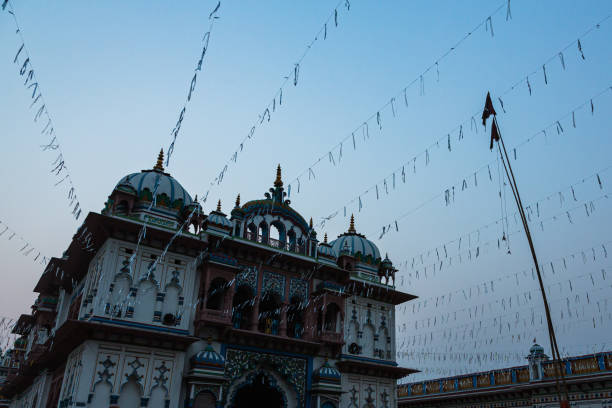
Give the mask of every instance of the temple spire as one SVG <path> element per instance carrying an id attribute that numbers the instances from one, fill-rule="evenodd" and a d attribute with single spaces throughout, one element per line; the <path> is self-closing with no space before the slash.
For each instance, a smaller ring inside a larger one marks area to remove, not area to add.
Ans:
<path id="1" fill-rule="evenodd" d="M 278 165 L 276 174 L 276 178 L 274 184 L 275 187 L 282 187 L 283 185 L 282 179 L 281 176 L 281 167 L 279 163 Z"/>
<path id="2" fill-rule="evenodd" d="M 327 244 L 328 242 L 327 233 L 324 234 L 324 239 L 323 243 Z"/>
<path id="3" fill-rule="evenodd" d="M 240 194 L 238 194 L 236 199 L 235 206 L 237 208 L 241 207 L 240 206 Z"/>
<path id="4" fill-rule="evenodd" d="M 155 165 L 153 168 L 153 170 L 164 171 L 163 163 L 164 159 L 164 155 L 163 148 L 162 148 L 159 153 L 156 164 Z"/>
<path id="5" fill-rule="evenodd" d="M 217 208 L 216 210 L 217 212 L 221 212 L 221 200 L 219 199 L 217 204 Z"/>
<path id="6" fill-rule="evenodd" d="M 312 231 L 313 227 L 313 220 L 311 216 L 309 223 L 309 227 Z"/>
<path id="7" fill-rule="evenodd" d="M 354 216 L 355 215 L 351 214 L 350 224 L 349 226 L 348 233 L 356 233 L 356 231 L 354 221 Z"/>

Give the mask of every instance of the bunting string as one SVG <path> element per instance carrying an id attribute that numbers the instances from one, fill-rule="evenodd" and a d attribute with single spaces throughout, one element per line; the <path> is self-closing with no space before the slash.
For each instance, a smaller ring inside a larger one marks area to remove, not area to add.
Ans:
<path id="1" fill-rule="evenodd" d="M 264 125 L 270 122 L 273 116 L 286 102 L 286 95 L 291 86 L 297 87 L 300 77 L 300 73 L 304 60 L 317 42 L 327 40 L 328 34 L 328 27 L 332 21 L 335 28 L 339 27 L 339 11 L 345 10 L 346 12 L 350 11 L 351 3 L 347 0 L 340 0 L 309 43 L 306 46 L 304 50 L 297 60 L 292 66 L 290 71 L 284 76 L 280 86 L 274 94 L 272 99 L 263 107 L 247 133 L 242 139 L 230 157 L 225 162 L 220 171 L 208 185 L 207 191 L 203 196 L 206 198 L 213 187 L 220 185 L 223 181 L 230 167 L 237 162 L 238 158 L 243 152 L 248 143 L 253 141 L 258 130 Z M 289 195 L 292 188 L 289 187 Z"/>
<path id="2" fill-rule="evenodd" d="M 48 140 L 40 146 L 41 150 L 53 154 L 55 159 L 51 164 L 50 172 L 57 178 L 54 186 L 65 185 L 67 189 L 67 196 L 68 206 L 73 217 L 78 220 L 82 212 L 82 208 L 68 167 L 66 163 L 66 158 L 57 133 L 55 123 L 49 111 L 49 106 L 42 92 L 42 87 L 35 71 L 32 57 L 27 46 L 11 0 L 3 0 L 1 7 L 3 11 L 6 10 L 12 17 L 15 27 L 15 32 L 21 42 L 12 62 L 19 67 L 19 75 L 25 79 L 23 84 L 27 91 L 31 93 L 32 102 L 29 107 L 34 113 L 33 120 L 40 129 L 40 133 Z"/>
<path id="3" fill-rule="evenodd" d="M 195 68 L 184 103 L 181 110 L 180 110 L 178 119 L 174 127 L 171 132 L 172 140 L 167 150 L 165 167 L 169 167 L 171 157 L 174 151 L 175 144 L 178 136 L 186 113 L 186 109 L 196 89 L 197 78 L 198 72 L 201 72 L 205 57 L 208 50 L 210 39 L 214 25 L 214 23 L 219 17 L 217 14 L 222 3 L 219 1 L 214 9 L 209 15 L 209 22 L 210 20 L 208 31 L 203 35 L 202 44 L 203 42 L 202 50 Z"/>
<path id="4" fill-rule="evenodd" d="M 436 83 L 439 79 L 439 64 L 448 57 L 451 53 L 456 52 L 459 47 L 463 43 L 476 32 L 486 26 L 488 22 L 506 6 L 506 1 L 497 7 L 492 13 L 482 20 L 471 30 L 455 43 L 432 63 L 428 67 L 394 95 L 361 123 L 332 147 L 332 148 L 317 159 L 294 178 L 291 181 L 288 185 L 289 192 L 292 184 L 300 184 L 300 179 L 304 178 L 308 173 L 308 180 L 314 179 L 314 172 L 313 168 L 320 164 L 326 158 L 334 156 L 336 151 L 340 151 L 343 145 L 351 140 L 355 151 L 356 149 L 355 136 L 361 132 L 364 142 L 370 138 L 369 126 L 371 121 L 376 121 L 376 128 L 382 132 L 382 114 L 384 111 L 391 110 L 392 116 L 396 117 L 395 101 L 399 98 L 404 101 L 406 109 L 409 105 L 407 93 L 410 88 L 419 84 L 419 96 L 425 95 L 425 76 L 431 72 L 436 71 Z M 330 161 L 335 166 L 335 161 Z"/>
<path id="5" fill-rule="evenodd" d="M 447 259 L 452 247 L 457 246 L 460 240 L 470 243 L 472 235 L 479 244 L 480 242 L 480 235 L 493 226 L 500 223 L 507 224 L 509 217 L 505 216 L 480 226 L 451 240 L 442 243 L 428 249 L 422 251 L 411 258 L 417 262 L 412 264 L 412 270 L 416 266 L 424 264 L 421 260 L 430 259 L 435 252 L 437 263 L 442 259 Z M 583 185 L 588 182 L 594 181 L 597 188 L 601 191 L 603 191 L 602 175 L 608 173 L 612 168 L 612 164 L 608 166 L 588 175 L 565 187 L 543 197 L 536 201 L 527 204 L 526 211 L 529 221 L 533 218 L 540 219 L 543 211 L 540 207 L 545 203 L 558 197 L 563 199 L 566 194 L 572 193 L 576 202 L 575 189 L 579 186 Z M 590 206 L 591 200 L 587 200 L 583 202 L 587 216 L 591 215 Z M 563 208 L 566 200 L 560 200 L 559 206 Z M 516 212 L 511 216 L 515 219 L 519 212 Z M 582 208 L 581 205 L 576 208 Z"/>
<path id="6" fill-rule="evenodd" d="M 490 175 L 490 166 L 497 162 L 497 158 L 462 177 L 459 181 L 421 203 L 387 223 L 383 224 L 382 231 L 378 239 L 380 239 L 393 229 L 390 226 L 413 214 L 430 203 L 444 197 L 444 205 L 447 206 L 454 202 L 456 195 L 462 192 L 470 190 L 470 180 L 478 174 Z M 558 124 L 562 121 L 572 117 L 572 115 L 590 105 L 590 101 L 601 97 L 612 90 L 612 86 L 607 86 L 591 98 L 584 102 L 574 107 L 572 110 L 517 144 L 513 147 L 514 151 L 520 148 L 540 137 L 547 135 L 550 129 L 557 128 Z M 477 187 L 474 183 L 471 187 Z M 395 231 L 399 231 L 398 227 Z"/>
<path id="7" fill-rule="evenodd" d="M 0 238 L 4 238 L 8 241 L 15 242 L 17 251 L 34 262 L 44 265 L 46 264 L 49 258 L 46 256 L 29 241 L 10 227 L 4 221 L 0 220 Z"/>
<path id="8" fill-rule="evenodd" d="M 442 270 L 449 271 L 453 264 L 453 259 L 461 264 L 465 261 L 474 261 L 488 252 L 491 248 L 500 251 L 500 250 L 507 251 L 501 245 L 499 238 L 496 238 L 473 247 L 458 252 L 457 254 L 439 262 L 433 262 L 418 269 L 414 270 L 414 275 L 415 279 L 428 279 L 432 276 L 439 274 Z M 540 221 L 540 224 L 543 225 L 544 221 L 550 221 L 557 222 L 565 219 L 565 215 L 571 218 L 571 214 L 576 211 L 583 212 L 583 205 L 579 205 L 568 210 L 565 210 L 544 220 Z M 608 195 L 603 195 L 596 199 L 588 201 L 593 204 L 594 209 L 594 203 L 599 200 L 608 199 Z M 512 235 L 523 232 L 520 228 L 508 234 Z M 408 278 L 412 278 L 412 273 L 410 273 Z M 571 224 L 574 222 L 570 220 L 569 223 Z M 602 248 L 607 251 L 606 247 Z M 510 254 L 510 250 L 506 252 Z"/>
<path id="9" fill-rule="evenodd" d="M 424 149 L 413 156 L 396 167 L 383 178 L 379 180 L 348 201 L 340 208 L 332 211 L 329 213 L 335 213 L 343 208 L 346 214 L 346 208 L 359 203 L 356 209 L 360 212 L 363 207 L 363 198 L 376 190 L 378 185 L 385 183 L 389 180 L 395 178 L 396 174 L 401 175 L 402 184 L 406 184 L 406 175 L 412 168 L 412 173 L 416 174 L 417 161 L 423 161 L 423 168 L 428 167 L 431 161 L 431 153 L 438 150 L 442 146 L 447 145 L 447 152 L 452 152 L 452 141 L 455 140 L 458 142 L 463 140 L 463 127 L 469 125 L 473 135 L 479 134 L 475 119 L 480 113 L 482 109 L 480 106 L 479 109 L 458 125 L 435 140 Z M 505 105 L 501 97 L 506 95 L 519 89 L 518 85 L 524 82 L 526 78 L 538 71 L 534 70 L 525 77 L 512 85 L 504 91 L 498 99 L 498 101 L 504 113 L 506 113 Z M 544 66 L 557 58 L 557 55 L 562 55 L 562 52 L 577 44 L 574 40 L 539 66 Z M 600 28 L 603 23 L 608 20 L 610 16 L 608 16 L 591 27 L 580 37 L 583 39 L 594 31 Z M 326 222 L 334 217 L 326 216 L 322 216 L 316 227 L 324 227 Z M 333 158 L 333 153 L 338 146 L 336 144 L 326 155 Z M 312 168 L 321 161 L 320 157 L 315 164 L 308 169 L 310 173 L 314 174 Z M 355 131 L 351 134 L 355 151 L 354 137 Z M 562 58 L 563 69 L 565 69 L 565 62 Z M 562 129 L 559 124 L 558 128 L 560 133 Z M 341 147 L 345 140 L 340 143 Z M 451 133 L 456 136 L 451 137 Z M 295 179 L 299 182 L 299 177 Z"/>
<path id="10" fill-rule="evenodd" d="M 444 329 L 450 328 L 445 324 L 451 321 L 461 321 L 467 318 L 472 319 L 492 313 L 494 307 L 500 308 L 509 315 L 518 306 L 532 305 L 539 300 L 537 292 L 533 294 L 534 288 L 511 293 L 501 293 L 489 288 L 489 283 L 494 281 L 499 284 L 505 277 L 516 281 L 516 285 L 519 286 L 519 274 L 517 273 L 509 276 L 487 281 L 480 284 L 452 292 L 450 294 L 456 293 L 455 299 L 468 301 L 477 296 L 488 294 L 496 298 L 488 302 L 473 304 L 455 309 L 439 311 L 439 309 L 450 304 L 440 297 L 436 297 L 436 303 L 430 298 L 429 305 L 437 304 L 433 311 L 439 313 L 433 316 L 421 317 L 423 312 L 427 307 L 427 303 L 423 302 L 419 305 L 412 305 L 413 313 L 415 320 L 408 320 L 403 325 L 403 331 L 412 326 L 415 330 L 426 327 L 435 327 L 438 323 Z M 608 278 L 610 267 L 602 268 L 598 266 L 597 270 L 570 277 L 565 276 L 560 280 L 547 284 L 546 289 L 549 295 L 553 289 L 558 289 L 561 301 L 568 299 L 579 304 L 582 298 L 584 304 L 598 301 L 593 295 L 596 290 L 602 290 L 612 287 Z M 584 292 L 579 292 L 573 288 L 579 287 L 582 278 L 590 288 Z M 529 279 L 531 273 L 526 277 L 531 284 L 535 279 Z M 453 298 L 449 294 L 446 299 Z M 500 316 L 496 312 L 494 316 Z M 507 285 L 502 288 L 507 289 Z M 460 315 L 465 312 L 465 316 Z M 472 323 L 464 323 L 468 325 Z"/>

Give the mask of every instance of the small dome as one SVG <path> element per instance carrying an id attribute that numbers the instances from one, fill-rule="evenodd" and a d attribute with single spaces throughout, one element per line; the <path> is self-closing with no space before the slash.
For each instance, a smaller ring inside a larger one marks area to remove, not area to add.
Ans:
<path id="1" fill-rule="evenodd" d="M 340 254 L 345 253 L 349 255 L 357 257 L 360 261 L 374 264 L 378 262 L 381 258 L 379 250 L 375 244 L 363 235 L 356 232 L 354 224 L 354 217 L 352 214 L 349 230 L 345 233 L 339 235 L 337 239 L 331 242 L 330 244 L 335 252 Z"/>
<path id="2" fill-rule="evenodd" d="M 279 164 L 276 173 L 276 178 L 274 182 L 274 188 L 269 189 L 269 192 L 264 194 L 265 199 L 253 200 L 247 202 L 240 207 L 241 213 L 245 218 L 251 218 L 260 214 L 268 214 L 274 217 L 279 216 L 290 221 L 296 226 L 300 228 L 304 234 L 309 233 L 311 229 L 305 219 L 296 211 L 290 206 L 291 202 L 286 199 L 287 193 L 285 193 L 281 176 L 281 169 Z"/>
<path id="3" fill-rule="evenodd" d="M 211 212 L 208 217 L 206 221 L 209 224 L 214 224 L 226 228 L 232 228 L 232 222 L 226 218 L 226 216 L 221 210 L 221 204 L 219 200 L 216 210 Z"/>
<path id="4" fill-rule="evenodd" d="M 338 257 L 337 253 L 327 241 L 327 233 L 324 236 L 324 241 L 318 245 L 317 251 L 320 259 L 323 261 L 329 262 L 335 265 Z"/>
<path id="5" fill-rule="evenodd" d="M 388 254 L 386 254 L 385 259 L 381 262 L 381 266 L 384 268 L 391 269 L 393 268 L 393 265 L 391 261 L 388 257 Z"/>
<path id="6" fill-rule="evenodd" d="M 339 381 L 341 377 L 341 373 L 334 367 L 330 365 L 328 361 L 325 362 L 319 369 L 315 371 L 314 375 L 315 379 L 332 380 Z"/>
<path id="7" fill-rule="evenodd" d="M 535 343 L 531 346 L 530 350 L 530 354 L 544 354 L 544 348 L 538 344 L 536 343 Z"/>
<path id="8" fill-rule="evenodd" d="M 145 189 L 151 194 L 155 191 L 155 186 L 159 183 L 157 190 L 157 196 L 164 194 L 169 198 L 169 203 L 163 203 L 157 202 L 157 205 L 165 205 L 168 207 L 181 209 L 185 206 L 191 205 L 193 201 L 190 195 L 182 186 L 182 185 L 169 174 L 164 172 L 163 164 L 163 152 L 160 152 L 157 163 L 152 170 L 143 170 L 139 173 L 133 173 L 126 176 L 119 180 L 114 189 L 137 195 L 139 198 L 142 194 L 146 194 Z M 148 199 L 152 199 L 151 195 Z M 182 200 L 181 202 L 176 200 Z"/>
<path id="9" fill-rule="evenodd" d="M 197 353 L 191 359 L 191 363 L 192 367 L 203 367 L 215 369 L 223 370 L 225 365 L 225 359 L 218 353 L 214 349 L 211 344 L 208 344 L 204 350 Z"/>

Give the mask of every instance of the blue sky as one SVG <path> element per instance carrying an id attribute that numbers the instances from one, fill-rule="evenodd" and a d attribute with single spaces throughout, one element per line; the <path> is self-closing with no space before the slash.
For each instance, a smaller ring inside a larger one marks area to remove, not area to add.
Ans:
<path id="1" fill-rule="evenodd" d="M 408 259 L 402 288 L 423 298 L 435 297 L 451 291 L 509 275 L 532 266 L 524 237 L 519 233 L 511 235 L 511 255 L 495 248 L 502 229 L 499 225 L 481 231 L 482 253 L 478 258 L 445 268 L 434 277 L 416 279 L 410 259 L 439 246 L 500 217 L 496 163 L 491 166 L 493 182 L 484 171 L 472 174 L 496 159 L 480 124 L 477 134 L 470 130 L 470 117 L 481 108 L 488 89 L 496 98 L 530 73 L 531 97 L 524 81 L 502 96 L 507 113 L 503 114 L 496 99 L 500 125 L 509 149 L 540 131 L 610 85 L 612 18 L 581 40 L 585 60 L 574 45 L 564 52 L 565 71 L 556 57 L 546 65 L 548 85 L 544 83 L 542 64 L 612 12 L 608 1 L 512 1 L 512 20 L 506 21 L 506 7 L 492 17 L 494 36 L 482 26 L 423 78 L 423 93 L 418 75 L 504 2 L 475 1 L 353 2 L 349 11 L 340 5 L 338 27 L 329 22 L 327 40 L 317 39 L 301 65 L 298 85 L 284 88 L 283 104 L 257 132 L 219 187 L 212 190 L 205 208 L 210 211 L 219 198 L 227 211 L 239 192 L 244 200 L 260 198 L 273 182 L 276 165 L 281 164 L 286 185 L 417 78 L 416 84 L 407 89 L 408 109 L 399 97 L 395 102 L 396 118 L 388 107 L 381 111 L 382 131 L 371 120 L 369 140 L 344 143 L 341 163 L 334 166 L 326 158 L 313 168 L 316 180 L 301 176 L 299 195 L 293 180 L 291 201 L 296 209 L 317 222 L 340 208 L 340 213 L 318 232 L 334 237 L 348 227 L 343 205 L 419 154 L 415 172 L 410 168 L 404 185 L 398 172 L 395 187 L 387 195 L 379 182 L 379 200 L 372 191 L 362 196 L 363 208 L 356 216 L 357 231 L 367 234 L 397 264 Z M 160 147 L 166 148 L 185 96 L 214 2 L 15 2 L 14 6 L 83 208 L 99 212 L 116 182 L 127 173 L 152 167 Z M 169 170 L 193 195 L 203 193 L 265 108 L 337 2 L 224 1 L 194 97 L 189 104 Z M 576 129 L 568 116 L 561 123 L 565 131 L 558 135 L 554 127 L 518 149 L 513 164 L 526 204 L 542 199 L 541 218 L 552 218 L 542 229 L 534 222 L 534 238 L 542 262 L 609 241 L 610 205 L 604 195 L 612 181 L 612 172 L 601 173 L 603 192 L 592 178 L 575 187 L 576 202 L 567 190 L 562 205 L 557 192 L 609 166 L 612 91 L 594 100 L 594 116 L 589 107 L 575 112 Z M 0 168 L 5 179 L 0 219 L 50 257 L 60 255 L 78 226 L 67 207 L 66 192 L 49 172 L 54 156 L 38 147 L 45 142 L 29 108 L 29 96 L 12 60 L 20 44 L 9 14 L 0 13 L 0 131 L 4 148 Z M 31 290 L 43 267 L 20 255 L 17 243 L 0 237 L 4 283 L 0 307 L 3 315 L 15 317 L 27 310 L 34 296 Z M 444 312 L 462 312 L 448 328 L 474 321 L 463 310 L 478 304 L 492 304 L 482 319 L 502 313 L 498 300 L 536 288 L 533 281 L 525 278 L 517 285 L 501 283 L 494 295 L 422 310 L 419 314 L 398 313 L 398 323 L 408 323 Z M 604 330 L 584 322 L 594 316 L 608 316 L 587 302 L 582 317 L 562 333 L 568 352 L 578 353 L 609 340 Z M 599 273 L 600 279 L 581 288 L 606 302 L 612 291 L 601 275 L 607 260 L 598 254 L 594 262 L 579 262 L 547 280 L 551 284 Z M 543 331 L 517 341 L 510 336 L 482 348 L 483 352 L 526 352 L 534 336 L 547 347 Z M 447 207 L 442 195 L 413 212 L 411 210 L 456 184 L 456 201 Z M 437 342 L 405 350 L 442 352 L 448 344 L 438 337 Z M 402 360 L 409 366 L 449 367 L 449 362 Z M 397 222 L 399 229 L 378 240 L 382 227 L 411 212 Z M 511 361 L 486 365 L 466 364 L 464 369 L 471 371 L 518 363 Z M 571 224 L 565 212 L 586 202 L 589 215 L 573 209 Z M 450 132 L 453 150 L 449 153 L 445 142 L 430 145 Z M 563 287 L 554 297 L 560 305 L 570 296 Z M 464 138 L 459 142 L 456 127 L 464 122 Z M 418 330 L 398 334 L 398 344 Z M 514 202 L 507 196 L 508 213 L 514 212 Z M 491 333 L 480 333 L 482 339 L 494 337 Z M 359 212 L 354 204 L 346 212 Z"/>

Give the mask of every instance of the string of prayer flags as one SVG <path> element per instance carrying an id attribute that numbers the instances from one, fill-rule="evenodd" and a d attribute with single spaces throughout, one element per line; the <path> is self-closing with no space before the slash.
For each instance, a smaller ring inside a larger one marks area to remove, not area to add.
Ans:
<path id="1" fill-rule="evenodd" d="M 428 73 L 433 73 L 435 67 L 436 82 L 439 81 L 439 77 L 440 73 L 439 68 L 440 63 L 457 50 L 461 44 L 471 37 L 474 32 L 483 26 L 492 32 L 492 18 L 506 7 L 509 11 L 509 6 L 507 1 L 503 1 L 492 13 L 482 20 L 470 31 L 420 73 L 410 83 L 388 99 L 387 102 L 373 112 L 362 124 L 350 132 L 335 145 L 323 155 L 318 158 L 291 181 L 291 183 L 306 174 L 308 170 L 321 162 L 321 158 L 327 156 L 336 149 L 351 137 L 355 151 L 356 147 L 354 133 L 361 129 L 365 140 L 369 138 L 369 132 L 368 125 L 371 120 L 375 120 L 379 131 L 382 131 L 382 114 L 387 109 L 391 110 L 391 114 L 394 118 L 397 116 L 396 99 L 403 96 L 406 109 L 409 105 L 408 100 L 407 90 L 418 83 L 419 89 L 419 95 L 423 96 L 425 93 L 425 78 Z M 463 132 L 461 128 L 459 140 L 463 138 Z M 412 167 L 416 171 L 415 166 Z"/>
<path id="2" fill-rule="evenodd" d="M 2 10 L 8 9 L 8 13 L 12 16 L 20 44 L 13 60 L 13 63 L 20 67 L 18 72 L 21 77 L 25 77 L 24 86 L 28 91 L 32 89 L 30 109 L 36 106 L 36 112 L 33 117 L 34 122 L 40 124 L 41 129 L 41 134 L 49 140 L 47 143 L 40 146 L 41 150 L 51 152 L 57 151 L 57 155 L 55 160 L 51 165 L 53 169 L 49 172 L 54 175 L 58 180 L 53 186 L 58 186 L 62 184 L 66 184 L 68 189 L 68 206 L 73 217 L 78 220 L 82 212 L 82 210 L 71 175 L 64 158 L 65 157 L 56 132 L 55 125 L 42 92 L 39 80 L 34 69 L 31 55 L 26 44 L 11 1 L 9 0 L 4 0 L 2 4 Z M 39 122 L 39 118 L 44 120 Z"/>
<path id="3" fill-rule="evenodd" d="M 203 61 L 208 50 L 209 42 L 215 20 L 219 18 L 216 14 L 219 11 L 221 4 L 220 0 L 209 15 L 210 24 L 207 32 L 203 36 L 202 42 L 203 42 L 202 50 L 191 79 L 186 99 L 179 114 L 179 117 L 174 127 L 171 132 L 172 140 L 167 150 L 165 166 L 169 168 L 170 160 L 174 151 L 176 141 L 179 134 L 186 111 L 187 106 L 191 99 L 196 87 L 198 72 L 202 70 Z"/>

